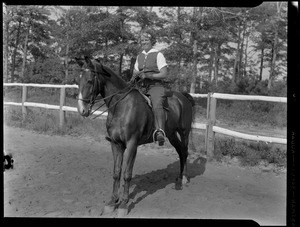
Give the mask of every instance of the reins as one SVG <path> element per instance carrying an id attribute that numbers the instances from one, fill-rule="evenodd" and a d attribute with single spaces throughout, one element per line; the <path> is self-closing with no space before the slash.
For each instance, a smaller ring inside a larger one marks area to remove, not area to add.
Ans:
<path id="1" fill-rule="evenodd" d="M 88 101 L 89 101 L 89 111 L 91 111 L 93 106 L 96 102 L 104 101 L 109 99 L 127 90 L 128 90 L 125 94 L 112 105 L 103 111 L 101 113 L 91 119 L 97 119 L 95 118 L 99 117 L 114 107 L 123 99 L 134 89 L 136 88 L 136 85 L 142 80 L 138 81 L 130 81 L 130 85 L 121 90 L 108 96 L 103 98 L 103 97 L 100 98 L 94 97 L 96 80 L 97 80 L 96 75 L 95 77 L 92 90 L 92 97 L 89 99 L 81 99 L 77 98 L 77 100 Z M 91 116 L 94 113 L 103 106 L 105 105 L 105 102 L 102 104 L 90 113 Z M 94 72 L 97 74 L 97 73 L 95 70 Z"/>
<path id="2" fill-rule="evenodd" d="M 129 88 L 130 88 L 129 91 L 128 91 L 119 99 L 112 105 L 103 111 L 102 112 L 102 113 L 92 118 L 93 119 L 95 119 L 103 114 L 114 107 L 115 106 L 124 98 L 134 89 L 135 89 L 135 85 L 130 85 L 128 86 L 124 89 L 118 92 L 113 94 L 108 97 L 103 98 L 104 101 L 106 98 L 110 98 L 116 95 Z M 90 116 L 91 115 L 105 104 L 104 102 L 103 104 L 92 112 L 91 112 Z"/>

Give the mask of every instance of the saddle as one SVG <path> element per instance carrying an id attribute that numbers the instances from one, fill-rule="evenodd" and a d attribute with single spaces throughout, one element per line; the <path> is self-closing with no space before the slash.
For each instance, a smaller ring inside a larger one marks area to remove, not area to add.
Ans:
<path id="1" fill-rule="evenodd" d="M 137 89 L 140 93 L 142 96 L 146 101 L 149 107 L 152 109 L 151 95 L 147 94 L 145 94 L 142 90 L 138 89 Z M 169 90 L 165 92 L 165 95 L 167 98 L 170 97 L 173 95 L 173 91 Z M 168 99 L 166 99 L 166 102 L 164 102 L 163 107 L 165 110 L 169 111 L 168 104 Z"/>

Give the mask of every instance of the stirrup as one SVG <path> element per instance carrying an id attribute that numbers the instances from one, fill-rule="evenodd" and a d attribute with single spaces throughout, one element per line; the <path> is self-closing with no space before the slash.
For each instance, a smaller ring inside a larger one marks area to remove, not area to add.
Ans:
<path id="1" fill-rule="evenodd" d="M 164 137 L 166 137 L 166 136 L 165 132 L 161 129 L 156 129 L 153 133 L 153 142 L 156 143 L 155 136 L 157 132 L 162 132 Z"/>

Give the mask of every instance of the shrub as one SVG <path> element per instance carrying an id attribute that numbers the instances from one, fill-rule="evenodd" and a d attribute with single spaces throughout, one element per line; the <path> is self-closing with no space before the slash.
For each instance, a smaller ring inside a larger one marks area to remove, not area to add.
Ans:
<path id="1" fill-rule="evenodd" d="M 245 166 L 250 165 L 250 166 L 254 166 L 258 164 L 260 160 L 260 156 L 256 150 L 249 149 L 245 149 L 245 153 L 244 155 L 241 159 L 241 164 Z"/>
<path id="2" fill-rule="evenodd" d="M 273 144 L 267 144 L 263 142 L 255 143 L 257 142 L 245 142 L 247 141 L 238 142 L 233 138 L 227 138 L 223 139 L 219 138 L 216 138 L 215 143 L 215 149 L 214 158 L 218 161 L 222 160 L 224 156 L 228 156 L 232 158 L 237 156 L 240 160 L 242 165 L 247 165 L 254 166 L 258 164 L 260 160 L 264 160 L 270 163 L 273 163 L 279 165 L 286 165 L 286 148 L 282 146 L 281 148 Z"/>
<path id="3" fill-rule="evenodd" d="M 273 86 L 271 88 L 268 93 L 268 95 L 273 96 L 286 97 L 287 95 L 287 88 L 286 81 L 281 80 L 279 81 L 275 81 L 273 82 Z"/>
<path id="4" fill-rule="evenodd" d="M 268 87 L 268 81 L 266 80 L 262 80 L 264 81 L 255 81 L 252 86 L 253 87 L 248 88 L 248 94 L 255 95 L 268 95 L 268 90 L 267 85 Z"/>
<path id="5" fill-rule="evenodd" d="M 6 108 L 4 111 L 4 121 L 7 125 L 12 126 L 17 126 L 21 127 L 21 124 L 23 120 L 22 111 L 21 113 L 20 108 Z M 14 124 L 18 123 L 17 124 L 17 125 Z"/>
<path id="6" fill-rule="evenodd" d="M 286 166 L 286 150 L 282 149 L 281 149 L 278 147 L 274 146 L 274 147 L 263 150 L 261 155 L 261 159 L 266 160 L 267 162 L 276 164 Z"/>
<path id="7" fill-rule="evenodd" d="M 239 151 L 236 146 L 236 143 L 234 139 L 223 139 L 215 138 L 215 146 L 214 159 L 218 160 L 218 161 L 222 160 L 223 156 L 228 156 L 232 157 L 235 156 L 239 156 Z"/>

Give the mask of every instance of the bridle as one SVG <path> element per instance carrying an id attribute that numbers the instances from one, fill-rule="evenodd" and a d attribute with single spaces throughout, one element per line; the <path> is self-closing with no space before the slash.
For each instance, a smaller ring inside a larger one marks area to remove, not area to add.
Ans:
<path id="1" fill-rule="evenodd" d="M 98 107 L 94 110 L 92 112 L 92 108 L 95 103 L 100 101 L 102 100 L 104 101 L 112 98 L 116 95 L 128 90 L 124 95 L 113 104 L 101 113 L 93 118 L 94 119 L 100 116 L 104 113 L 109 110 L 113 107 L 115 106 L 124 98 L 134 89 L 135 89 L 138 82 L 132 83 L 131 82 L 128 86 L 121 90 L 110 95 L 105 97 L 97 98 L 98 94 L 95 94 L 96 88 L 98 81 L 97 74 L 99 74 L 100 73 L 96 71 L 96 66 L 94 66 L 95 70 L 89 70 L 94 73 L 92 85 L 92 92 L 90 99 L 79 99 L 77 95 L 77 100 L 81 100 L 85 102 L 88 102 L 88 110 L 90 114 L 88 115 L 91 115 L 99 109 L 104 105 L 105 105 L 105 102 Z"/>
<path id="2" fill-rule="evenodd" d="M 92 70 L 90 71 L 94 73 L 92 84 L 92 88 L 91 97 L 88 99 L 82 99 L 82 98 L 80 99 L 77 95 L 76 99 L 78 100 L 82 100 L 84 102 L 88 102 L 88 108 L 89 112 L 91 111 L 93 106 L 96 102 L 96 101 L 101 100 L 103 99 L 101 98 L 102 99 L 97 99 L 97 95 L 95 93 L 96 88 L 98 80 L 97 81 L 97 76 L 96 67 L 95 65 L 95 69 L 93 72 Z M 101 106 L 102 107 L 104 104 Z M 86 68 L 85 70 L 87 70 Z"/>

